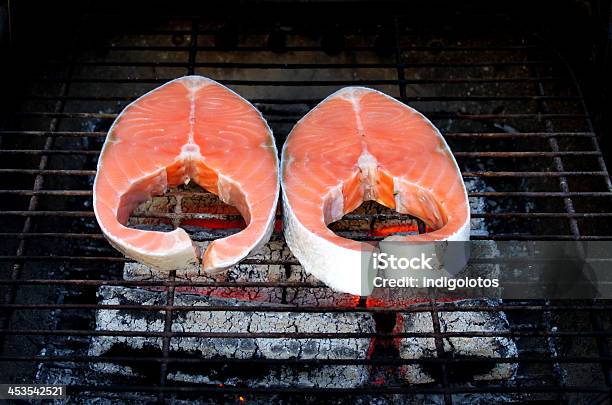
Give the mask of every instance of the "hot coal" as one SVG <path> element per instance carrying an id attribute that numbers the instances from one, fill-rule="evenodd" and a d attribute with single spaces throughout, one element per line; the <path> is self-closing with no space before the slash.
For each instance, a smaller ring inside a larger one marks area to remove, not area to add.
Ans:
<path id="1" fill-rule="evenodd" d="M 505 380 L 513 378 L 516 372 L 516 363 L 494 363 L 481 361 L 488 358 L 509 358 L 516 357 L 518 352 L 514 341 L 507 337 L 495 336 L 493 337 L 442 337 L 444 356 L 448 358 L 460 358 L 465 359 L 456 369 L 450 362 L 447 366 L 448 377 L 453 382 L 463 382 L 477 380 Z M 495 332 L 504 333 L 510 329 L 504 312 L 494 312 L 460 311 L 446 312 L 442 309 L 438 312 L 440 332 Z M 435 338 L 407 337 L 399 341 L 399 356 L 406 359 L 433 358 L 438 357 Z M 434 332 L 432 314 L 427 312 L 399 313 L 396 333 L 427 332 Z M 404 379 L 410 383 L 427 383 L 441 380 L 441 370 L 436 363 L 421 364 L 411 364 L 403 366 L 401 372 Z M 495 306 L 498 302 L 486 300 L 466 300 L 444 305 L 462 308 L 478 305 Z"/>
<path id="2" fill-rule="evenodd" d="M 170 350 L 173 356 L 185 355 L 203 358 L 254 359 L 365 359 L 371 343 L 369 338 L 299 339 L 291 338 L 291 333 L 339 333 L 348 332 L 369 334 L 374 332 L 374 323 L 370 314 L 362 313 L 320 313 L 201 311 L 179 311 L 174 314 L 172 332 L 186 332 L 249 333 L 268 332 L 287 333 L 287 338 L 226 338 L 174 337 L 170 343 Z M 274 386 L 353 387 L 365 383 L 368 379 L 368 371 L 366 366 L 343 366 L 327 365 L 312 367 L 277 367 L 267 366 L 245 367 L 233 366 L 203 367 L 171 370 L 168 378 L 183 381 L 233 385 Z M 96 331 L 139 331 L 160 332 L 164 330 L 164 312 L 113 310 L 99 310 L 96 317 Z M 151 337 L 93 336 L 89 352 L 90 356 L 108 356 L 114 352 L 149 353 L 161 352 L 163 338 Z M 165 305 L 166 293 L 119 287 L 103 287 L 98 291 L 101 305 Z M 242 306 L 251 304 L 234 300 L 213 298 L 195 294 L 176 293 L 174 304 L 178 306 Z M 135 376 L 137 372 L 132 365 L 105 363 L 97 363 L 93 365 L 97 372 Z"/>

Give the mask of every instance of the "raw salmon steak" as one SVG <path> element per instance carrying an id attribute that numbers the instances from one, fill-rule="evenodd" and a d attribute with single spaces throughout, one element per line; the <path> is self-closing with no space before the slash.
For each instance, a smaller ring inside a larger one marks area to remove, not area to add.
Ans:
<path id="1" fill-rule="evenodd" d="M 300 120 L 292 130 L 283 148 L 281 168 L 284 214 L 284 233 L 288 245 L 306 271 L 336 290 L 357 295 L 369 295 L 371 286 L 364 285 L 362 278 L 363 253 L 377 249 L 370 244 L 340 237 L 326 226 L 362 205 L 362 201 L 373 200 L 400 213 L 413 215 L 423 220 L 433 231 L 422 235 L 390 236 L 384 240 L 411 242 L 457 240 L 469 240 L 470 216 L 467 194 L 458 166 L 445 141 L 433 124 L 417 111 L 378 91 L 359 87 L 351 87 L 340 90 L 327 98 Z"/>
<path id="2" fill-rule="evenodd" d="M 234 92 L 214 81 L 200 76 L 187 76 L 172 81 L 144 95 L 125 108 L 111 127 L 101 152 L 94 184 L 93 198 L 95 215 L 102 231 L 111 244 L 127 256 L 159 270 L 171 270 L 198 266 L 200 261 L 204 270 L 213 273 L 230 267 L 267 242 L 273 229 L 279 192 L 277 151 L 271 131 L 261 114 L 248 102 Z M 138 205 L 152 196 L 162 194 L 167 188 L 192 181 L 216 195 L 224 202 L 237 208 L 247 224 L 246 228 L 235 234 L 212 242 L 201 258 L 197 247 L 183 229 L 178 228 L 170 232 L 162 232 L 133 229 L 126 226 L 129 216 Z"/>

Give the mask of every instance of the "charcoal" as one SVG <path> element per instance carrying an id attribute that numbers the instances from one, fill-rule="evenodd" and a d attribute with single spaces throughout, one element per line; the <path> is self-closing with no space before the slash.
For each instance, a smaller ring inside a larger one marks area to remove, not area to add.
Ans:
<path id="1" fill-rule="evenodd" d="M 471 306 L 485 306 L 494 307 L 499 302 L 490 300 L 467 300 L 445 304 L 438 313 L 440 329 L 440 333 L 465 332 L 508 332 L 509 324 L 504 312 L 498 311 L 444 311 L 444 307 L 452 307 L 467 308 Z M 517 356 L 517 350 L 515 342 L 511 338 L 500 336 L 489 337 L 442 337 L 445 356 L 452 357 L 472 358 L 477 365 L 478 358 L 512 358 Z M 482 367 L 474 367 L 473 369 L 460 371 L 452 378 L 472 380 L 505 380 L 513 378 L 516 372 L 516 363 L 482 363 Z M 400 357 L 406 359 L 433 358 L 438 357 L 434 337 L 406 337 L 400 339 L 399 348 Z M 433 316 L 429 312 L 399 313 L 396 333 L 434 332 Z M 410 364 L 402 366 L 401 372 L 404 379 L 411 384 L 418 384 L 434 382 L 436 377 L 430 368 L 426 368 L 421 364 Z"/>
<path id="2" fill-rule="evenodd" d="M 240 312 L 236 311 L 177 311 L 174 316 L 172 332 L 231 332 L 243 333 L 272 332 L 295 333 L 374 333 L 374 323 L 370 314 L 355 313 Z M 272 359 L 366 359 L 371 342 L 369 337 L 329 339 L 257 338 L 206 338 L 181 336 L 171 339 L 170 353 L 209 358 Z M 240 377 L 230 376 L 222 369 L 210 369 L 208 373 L 188 373 L 180 371 L 169 374 L 169 378 L 183 381 L 231 384 L 247 384 L 251 386 L 269 385 L 292 385 L 322 387 L 349 387 L 361 385 L 368 380 L 368 370 L 366 366 L 323 365 L 314 367 L 265 367 L 245 373 L 236 373 Z M 164 313 L 147 311 L 99 310 L 96 315 L 96 329 L 108 331 L 153 331 L 160 332 L 164 330 Z M 118 348 L 144 352 L 159 351 L 162 347 L 162 339 L 157 337 L 94 336 L 91 341 L 89 356 L 106 356 Z M 101 305 L 129 304 L 142 305 L 164 305 L 166 292 L 119 287 L 101 287 L 98 292 Z M 255 304 L 194 294 L 176 293 L 174 304 L 178 306 L 242 306 Z M 99 372 L 132 375 L 136 373 L 128 366 L 106 363 L 97 363 L 92 366 Z"/>
<path id="3" fill-rule="evenodd" d="M 286 271 L 284 266 L 280 264 L 238 264 L 227 271 L 216 275 L 211 275 L 204 273 L 199 269 L 195 271 L 182 269 L 176 270 L 176 280 L 181 281 L 208 282 L 275 282 L 284 281 Z M 179 287 L 178 291 L 218 297 L 231 298 L 253 301 L 276 303 L 281 303 L 283 293 L 281 287 L 242 287 L 237 285 L 236 287 Z M 127 263 L 124 267 L 124 280 L 168 280 L 168 272 L 161 272 L 139 263 Z M 250 258 L 255 260 L 260 259 L 283 261 L 295 260 L 284 243 L 272 241 L 265 245 L 259 252 L 255 252 Z M 205 249 L 206 244 L 200 244 L 201 250 Z"/>
<path id="4" fill-rule="evenodd" d="M 485 218 L 471 218 L 471 236 L 488 236 L 489 232 Z M 464 180 L 467 192 L 476 192 L 486 190 L 487 186 L 485 182 L 482 178 L 468 178 Z M 486 212 L 486 202 L 484 197 L 469 197 L 470 211 L 480 213 Z"/>

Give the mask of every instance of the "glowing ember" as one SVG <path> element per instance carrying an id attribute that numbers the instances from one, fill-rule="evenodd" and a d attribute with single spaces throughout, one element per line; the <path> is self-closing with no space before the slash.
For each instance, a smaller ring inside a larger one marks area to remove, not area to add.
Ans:
<path id="1" fill-rule="evenodd" d="M 418 225 L 394 225 L 372 230 L 370 233 L 371 236 L 381 237 L 385 237 L 393 234 L 402 233 L 409 233 L 418 234 L 419 232 Z M 426 232 L 431 232 L 433 229 L 426 225 Z"/>

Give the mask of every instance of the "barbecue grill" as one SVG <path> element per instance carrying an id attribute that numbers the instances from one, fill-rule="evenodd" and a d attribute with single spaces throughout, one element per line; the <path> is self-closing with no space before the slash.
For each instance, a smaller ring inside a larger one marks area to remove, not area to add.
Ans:
<path id="1" fill-rule="evenodd" d="M 4 4 L 3 54 L 9 55 L 0 127 L 0 282 L 2 383 L 66 384 L 73 401 L 177 402 L 190 400 L 248 403 L 494 403 L 610 403 L 612 395 L 609 343 L 612 305 L 605 301 L 473 301 L 458 304 L 430 301 L 407 307 L 390 306 L 333 292 L 304 272 L 285 246 L 279 226 L 264 252 L 245 260 L 227 275 L 188 277 L 179 270 L 162 275 L 122 257 L 103 238 L 92 211 L 92 187 L 97 158 L 111 122 L 126 104 L 156 86 L 181 75 L 201 73 L 237 91 L 260 109 L 272 127 L 279 150 L 293 124 L 323 98 L 343 86 L 360 85 L 380 89 L 424 113 L 440 129 L 455 154 L 468 188 L 472 212 L 472 238 L 486 244 L 496 240 L 612 240 L 612 186 L 598 138 L 598 129 L 606 126 L 602 111 L 586 106 L 598 100 L 586 74 L 590 65 L 557 34 L 554 20 L 546 24 L 550 4 L 484 5 L 480 2 L 454 6 L 399 3 L 241 2 L 231 5 L 148 4 L 142 7 L 105 1 L 28 11 L 28 3 Z M 139 207 L 130 220 L 130 226 L 164 230 L 182 225 L 199 244 L 235 232 L 243 225 L 237 213 L 197 186 L 180 187 Z M 368 204 L 331 226 L 338 234 L 360 240 L 380 240 L 397 220 L 414 232 L 427 231 L 422 221 Z M 560 21 L 607 8 L 599 2 L 557 3 Z M 487 354 L 457 350 L 492 342 L 503 346 Z M 458 320 L 476 316 L 480 323 L 453 329 Z M 422 352 L 402 352 L 400 340 Z"/>

